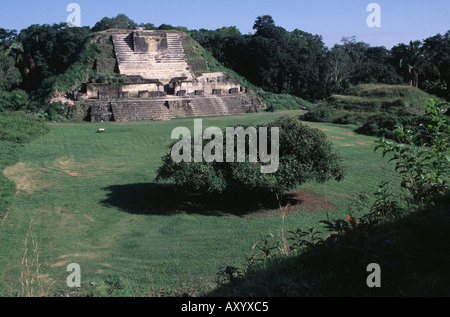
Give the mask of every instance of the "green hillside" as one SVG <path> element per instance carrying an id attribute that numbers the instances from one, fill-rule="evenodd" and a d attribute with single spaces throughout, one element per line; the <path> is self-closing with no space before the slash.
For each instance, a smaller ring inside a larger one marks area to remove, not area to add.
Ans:
<path id="1" fill-rule="evenodd" d="M 328 102 L 337 109 L 341 109 L 367 112 L 390 111 L 396 112 L 401 109 L 411 113 L 423 113 L 424 101 L 431 98 L 437 98 L 415 87 L 397 85 L 373 84 L 357 85 L 349 89 L 342 95 L 334 95 L 328 99 Z"/>
<path id="2" fill-rule="evenodd" d="M 365 134 L 378 136 L 389 131 L 394 130 L 396 125 L 400 125 L 409 126 L 418 123 L 425 123 L 424 112 L 427 99 L 435 99 L 440 102 L 444 101 L 417 88 L 403 85 L 365 84 L 352 87 L 348 89 L 342 94 L 334 94 L 318 106 L 312 111 L 302 116 L 302 120 L 313 122 L 326 122 L 338 124 L 355 125 L 356 129 Z"/>

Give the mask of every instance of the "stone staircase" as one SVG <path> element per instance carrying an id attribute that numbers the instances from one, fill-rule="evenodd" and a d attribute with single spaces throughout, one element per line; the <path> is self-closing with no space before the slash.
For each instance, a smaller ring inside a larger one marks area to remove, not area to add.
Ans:
<path id="1" fill-rule="evenodd" d="M 194 117 L 209 116 L 216 116 L 227 115 L 228 113 L 225 105 L 221 99 L 217 97 L 206 97 L 202 98 L 197 98 L 192 100 L 190 104 L 192 109 L 192 114 Z"/>
<path id="2" fill-rule="evenodd" d="M 148 100 L 146 101 L 137 101 L 115 102 L 111 102 L 111 106 L 113 115 L 115 121 L 123 122 L 136 121 L 167 121 L 173 119 L 174 117 L 166 106 L 164 100 L 154 101 Z"/>
<path id="3" fill-rule="evenodd" d="M 147 79 L 158 79 L 164 83 L 168 83 L 172 78 L 186 76 L 189 78 L 191 76 L 187 62 L 180 35 L 176 33 L 166 33 L 167 41 L 167 50 L 160 53 L 151 51 L 143 53 L 135 52 L 133 41 L 133 33 L 128 34 L 118 33 L 112 35 L 116 55 L 120 73 L 129 76 L 141 76 Z"/>
<path id="4" fill-rule="evenodd" d="M 196 97 L 172 98 L 160 98 L 139 100 L 137 99 L 115 100 L 96 101 L 91 104 L 91 122 L 110 121 L 124 122 L 139 121 L 168 121 L 175 118 L 190 117 L 207 117 L 237 115 L 245 114 L 251 112 L 257 112 L 261 105 L 253 99 L 249 98 L 244 95 L 235 95 L 231 96 Z"/>
<path id="5" fill-rule="evenodd" d="M 248 113 L 242 102 L 236 97 L 205 97 L 203 98 L 196 98 L 192 100 L 190 104 L 192 109 L 192 116 L 196 117 L 209 116 L 223 116 L 243 114 Z"/>
<path id="6" fill-rule="evenodd" d="M 182 44 L 181 39 L 179 35 L 174 33 L 167 33 L 167 53 L 161 56 L 155 57 L 156 63 L 165 63 L 167 64 L 174 63 L 186 65 L 185 68 L 187 67 L 186 60 L 186 56 Z"/>

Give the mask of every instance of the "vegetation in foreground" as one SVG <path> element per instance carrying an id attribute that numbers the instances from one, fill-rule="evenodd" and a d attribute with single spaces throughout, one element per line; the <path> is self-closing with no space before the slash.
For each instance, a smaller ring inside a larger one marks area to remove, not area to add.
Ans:
<path id="1" fill-rule="evenodd" d="M 431 99 L 425 111 L 431 122 L 425 129 L 400 127 L 394 131 L 399 143 L 395 144 L 383 138 L 379 139 L 375 148 L 395 162 L 395 169 L 402 179 L 401 185 L 407 190 L 407 208 L 401 208 L 396 197 L 390 191 L 386 183 L 380 185 L 372 205 L 361 202 L 358 206 L 366 213 L 361 217 L 356 217 L 350 213 L 345 219 L 329 219 L 321 221 L 328 236 L 323 239 L 315 228 L 307 230 L 297 229 L 281 235 L 280 239 L 263 238 L 254 246 L 254 252 L 249 256 L 245 270 L 227 265 L 218 275 L 218 281 L 223 287 L 210 293 L 209 296 L 276 296 L 450 296 L 450 275 L 447 268 L 450 263 L 450 208 L 450 192 L 448 184 L 450 177 L 449 151 L 450 147 L 450 128 L 444 114 L 447 109 Z M 367 283 L 369 273 L 366 269 L 371 262 L 382 266 L 382 287 L 370 288 Z"/>

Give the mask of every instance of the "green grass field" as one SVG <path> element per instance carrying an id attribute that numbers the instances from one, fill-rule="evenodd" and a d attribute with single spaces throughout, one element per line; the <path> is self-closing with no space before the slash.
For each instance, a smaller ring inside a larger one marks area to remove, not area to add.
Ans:
<path id="1" fill-rule="evenodd" d="M 77 262 L 81 268 L 82 294 L 114 295 L 107 286 L 116 281 L 115 290 L 126 296 L 170 296 L 185 292 L 195 296 L 213 289 L 217 272 L 225 265 L 243 266 L 255 243 L 263 236 L 280 234 L 282 222 L 280 210 L 267 207 L 248 206 L 240 199 L 209 200 L 200 197 L 180 198 L 168 184 L 156 184 L 154 180 L 163 155 L 167 152 L 172 130 L 183 125 L 193 130 L 193 119 L 179 119 L 168 122 L 116 123 L 91 124 L 87 123 L 52 124 L 49 134 L 25 146 L 18 163 L 5 169 L 4 174 L 16 184 L 17 191 L 10 207 L 0 221 L 0 296 L 21 295 L 24 272 L 35 276 L 34 287 L 41 281 L 44 294 L 58 297 L 66 291 L 67 265 Z M 393 168 L 374 151 L 373 138 L 356 134 L 351 127 L 322 123 L 305 123 L 325 131 L 340 151 L 347 167 L 347 176 L 342 183 L 308 184 L 294 195 L 298 203 L 289 207 L 285 230 L 314 227 L 322 229 L 319 220 L 347 216 L 349 202 L 361 192 L 372 194 L 382 181 L 394 179 Z M 203 127 L 258 124 L 272 121 L 282 115 L 301 115 L 299 111 L 288 112 L 264 113 L 231 117 L 204 118 Z M 31 237 L 37 243 L 39 271 L 36 270 L 36 257 Z M 31 229 L 27 246 L 25 240 L 31 223 Z M 107 131 L 102 134 L 95 133 L 101 127 Z M 25 250 L 29 262 L 23 263 Z"/>

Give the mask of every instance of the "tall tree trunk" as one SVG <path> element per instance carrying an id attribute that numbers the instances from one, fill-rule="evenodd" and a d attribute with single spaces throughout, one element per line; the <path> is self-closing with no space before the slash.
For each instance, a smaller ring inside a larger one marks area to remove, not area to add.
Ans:
<path id="1" fill-rule="evenodd" d="M 414 66 L 413 72 L 414 80 L 413 78 L 414 87 L 418 88 L 419 86 L 419 72 L 417 68 L 415 67 Z"/>
<path id="2" fill-rule="evenodd" d="M 419 84 L 419 71 L 417 67 L 415 66 L 411 68 L 410 75 L 410 86 L 418 88 Z"/>

